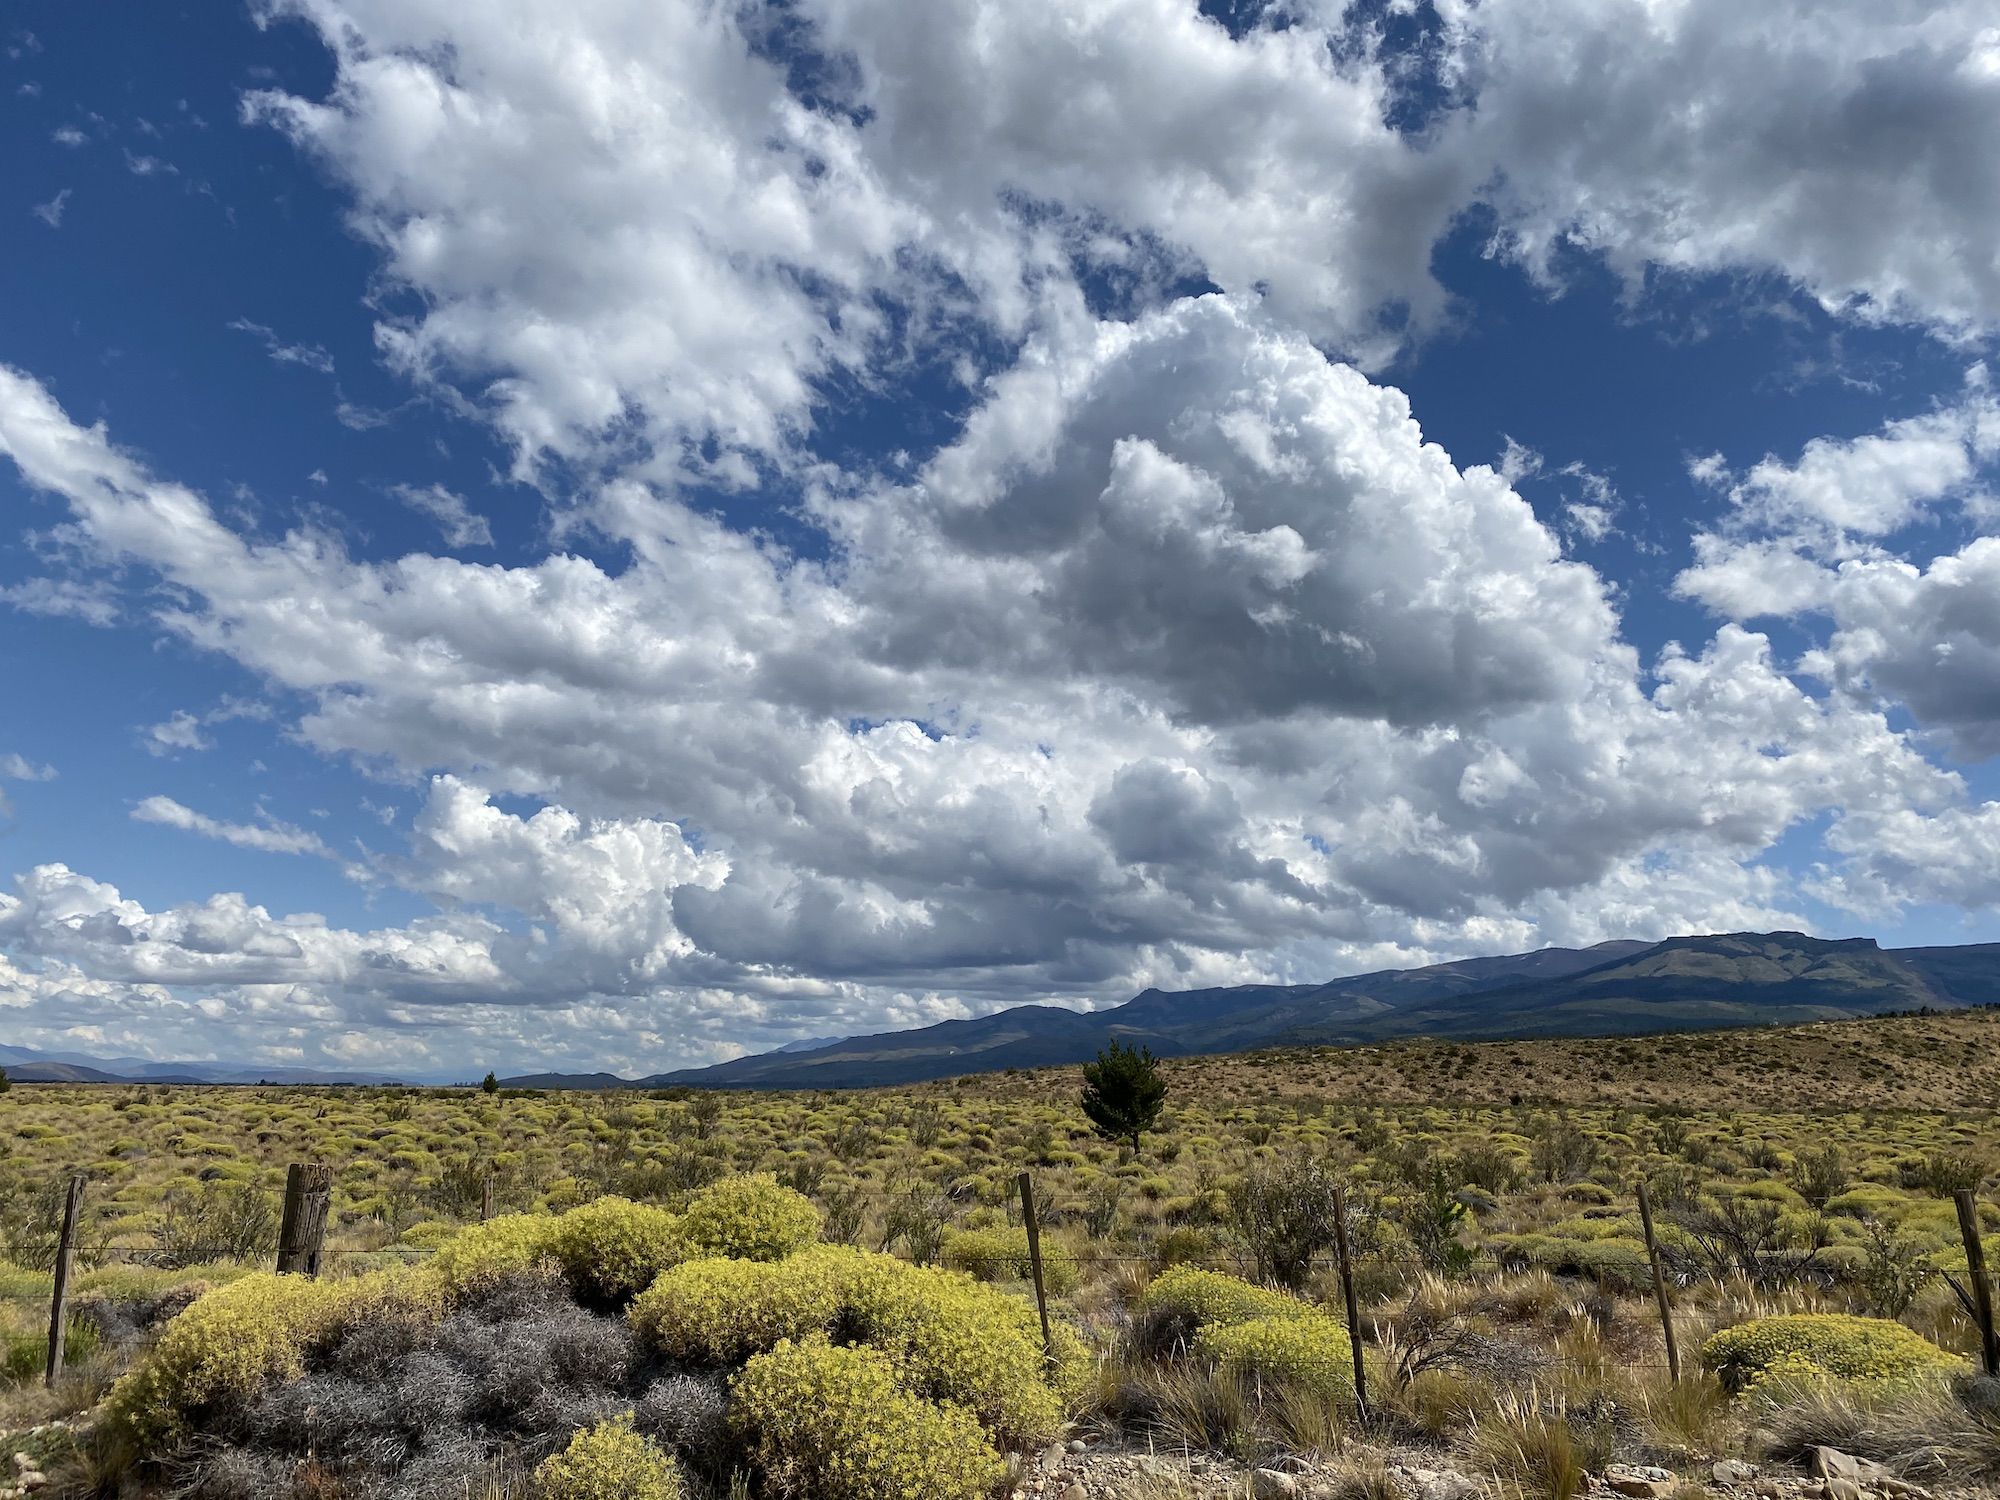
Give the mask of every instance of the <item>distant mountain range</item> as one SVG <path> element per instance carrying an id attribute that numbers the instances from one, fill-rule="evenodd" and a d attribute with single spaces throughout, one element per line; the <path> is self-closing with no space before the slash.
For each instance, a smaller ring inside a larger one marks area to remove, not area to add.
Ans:
<path id="1" fill-rule="evenodd" d="M 264 1066 L 234 1062 L 155 1062 L 134 1058 L 100 1058 L 81 1054 L 44 1052 L 22 1047 L 0 1044 L 0 1064 L 13 1082 L 132 1082 L 190 1084 L 388 1084 L 409 1081 L 378 1074 Z"/>
<path id="2" fill-rule="evenodd" d="M 1048 1005 L 1021 1005 L 984 1017 L 871 1036 L 805 1039 L 723 1064 L 630 1079 L 608 1072 L 526 1074 L 502 1080 L 509 1086 L 574 1089 L 665 1087 L 808 1089 L 894 1085 L 983 1071 L 1071 1064 L 1090 1059 L 1114 1037 L 1171 1056 L 1305 1045 L 1349 1045 L 1417 1037 L 1468 1040 L 1640 1033 L 1824 1020 L 1908 1010 L 2000 1004 L 2000 944 L 1884 950 L 1872 939 L 1827 940 L 1790 932 L 1681 936 L 1656 943 L 1621 941 L 1354 975 L 1315 985 L 1247 985 L 1174 992 L 1149 989 L 1121 1005 L 1086 1013 Z M 385 1084 L 435 1079 L 219 1062 L 156 1063 L 134 1058 L 101 1058 L 0 1045 L 0 1064 L 16 1082 Z"/>
<path id="3" fill-rule="evenodd" d="M 2000 1003 L 2000 944 L 1884 950 L 1874 939 L 1827 940 L 1791 932 L 1681 936 L 1654 943 L 1626 940 L 1343 977 L 1320 985 L 1248 985 L 1175 992 L 1150 989 L 1117 1006 L 1087 1014 L 1048 1005 L 1022 1005 L 976 1019 L 950 1021 L 914 1030 L 789 1046 L 721 1064 L 626 1081 L 609 1075 L 544 1074 L 505 1080 L 509 1085 L 551 1087 L 840 1088 L 900 1084 L 981 1071 L 1069 1064 L 1089 1059 L 1113 1037 L 1171 1056 L 1301 1045 L 1357 1044 L 1415 1037 L 1468 1040 L 1639 1033 L 1823 1020 L 1925 1008 L 1948 1009 Z"/>

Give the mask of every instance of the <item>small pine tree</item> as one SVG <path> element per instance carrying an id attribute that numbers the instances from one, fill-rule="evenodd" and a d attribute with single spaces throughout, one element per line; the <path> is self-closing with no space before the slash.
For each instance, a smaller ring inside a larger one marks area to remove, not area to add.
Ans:
<path id="1" fill-rule="evenodd" d="M 487 1095 L 497 1094 L 500 1085 L 495 1072 L 489 1071 L 482 1080 L 481 1089 Z"/>
<path id="2" fill-rule="evenodd" d="M 1149 1048 L 1126 1046 L 1114 1038 L 1092 1063 L 1084 1064 L 1083 1110 L 1100 1136 L 1127 1143 L 1136 1154 L 1142 1132 L 1155 1126 L 1163 1107 L 1168 1087 Z"/>
<path id="3" fill-rule="evenodd" d="M 4 1067 L 0 1067 L 0 1093 L 4 1093 L 10 1090 L 12 1086 L 12 1081 L 8 1076 Z"/>

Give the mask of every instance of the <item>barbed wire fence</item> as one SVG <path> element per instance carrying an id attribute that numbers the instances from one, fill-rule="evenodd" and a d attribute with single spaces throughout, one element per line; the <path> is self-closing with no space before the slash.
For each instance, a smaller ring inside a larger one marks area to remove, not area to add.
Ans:
<path id="1" fill-rule="evenodd" d="M 1665 1370 L 1676 1383 L 1682 1378 L 1672 1294 L 1702 1279 L 1696 1256 L 1664 1254 L 1644 1180 L 1632 1192 L 1646 1252 L 1643 1256 L 1592 1254 L 1587 1263 L 1556 1270 L 1602 1283 L 1615 1272 L 1625 1290 L 1651 1290 L 1659 1315 L 1665 1361 L 1623 1361 L 1624 1367 Z M 1304 1257 L 1294 1269 L 1332 1273 L 1338 1277 L 1353 1351 L 1356 1395 L 1365 1415 L 1368 1400 L 1356 1282 L 1367 1271 L 1422 1273 L 1443 1270 L 1435 1258 L 1352 1246 L 1348 1236 L 1362 1216 L 1336 1186 L 1333 1250 Z M 292 1163 L 280 1201 L 274 1250 L 265 1248 L 278 1273 L 317 1276 L 322 1268 L 326 1230 L 332 1217 L 333 1168 L 313 1163 Z M 53 1387 L 63 1371 L 71 1294 L 82 1231 L 88 1173 L 70 1172 L 51 1201 L 59 1201 L 49 1289 L 0 1289 L 0 1302 L 46 1304 L 50 1310 L 44 1381 Z M 1976 1197 L 1968 1188 L 1953 1193 L 1967 1269 L 1963 1279 L 1941 1271 L 1980 1340 L 1980 1361 L 1987 1374 L 2000 1377 L 2000 1343 Z M 1021 1225 L 1027 1233 L 1028 1264 L 1023 1278 L 1032 1284 L 1046 1345 L 1051 1345 L 1047 1266 L 1055 1260 L 1075 1268 L 1142 1265 L 1160 1268 L 1158 1253 L 1059 1248 L 1045 1253 L 1041 1242 L 1040 1207 L 1030 1171 L 1016 1177 Z M 242 1245 L 181 1242 L 91 1247 L 88 1258 L 94 1268 L 115 1264 L 166 1270 L 217 1259 L 247 1259 Z M 1453 1258 L 1449 1270 L 1469 1277 L 1519 1272 L 1535 1266 L 1529 1256 L 1470 1252 Z M 1022 1272 L 1019 1254 L 956 1249 L 947 1258 L 955 1269 Z M 1754 1277 L 1760 1260 L 1768 1265 L 1773 1287 L 1804 1279 L 1795 1251 L 1751 1251 L 1747 1264 Z M 488 1172 L 479 1186 L 478 1221 L 493 1219 L 497 1206 L 496 1177 Z M 909 1191 L 862 1193 L 863 1206 L 892 1210 L 910 1199 Z M 1717 1254 L 1713 1269 L 1719 1276 L 1726 1258 Z"/>

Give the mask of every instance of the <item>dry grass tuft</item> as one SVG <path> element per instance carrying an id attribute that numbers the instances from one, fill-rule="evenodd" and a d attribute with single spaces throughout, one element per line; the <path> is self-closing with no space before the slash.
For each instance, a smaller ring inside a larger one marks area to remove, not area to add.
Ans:
<path id="1" fill-rule="evenodd" d="M 2000 1480 L 2000 1382 L 1986 1377 L 1962 1377 L 1956 1381 L 1933 1380 L 1899 1388 L 1874 1390 L 1831 1382 L 1773 1385 L 1758 1396 L 1757 1408 L 1766 1456 L 1788 1460 L 1800 1458 L 1815 1445 L 1826 1445 L 1881 1462 L 1911 1479 L 1949 1475 L 1956 1479 Z"/>

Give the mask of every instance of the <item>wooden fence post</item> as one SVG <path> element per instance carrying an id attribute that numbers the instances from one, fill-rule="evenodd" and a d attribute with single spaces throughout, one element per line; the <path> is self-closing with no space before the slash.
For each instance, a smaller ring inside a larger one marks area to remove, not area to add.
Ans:
<path id="1" fill-rule="evenodd" d="M 81 1172 L 72 1174 L 68 1182 L 54 1268 L 54 1279 L 45 1380 L 47 1386 L 54 1388 L 64 1364 L 68 1297 L 78 1223 L 86 1178 Z"/>
<path id="2" fill-rule="evenodd" d="M 2000 1376 L 2000 1334 L 1996 1334 L 1992 1294 L 1986 1267 L 1976 1200 L 1971 1190 L 1959 1190 L 1953 1195 L 1967 1258 L 1973 1307 L 1981 1339 L 1982 1360 L 1987 1376 Z"/>
<path id="3" fill-rule="evenodd" d="M 1357 1406 L 1362 1422 L 1367 1422 L 1369 1417 L 1362 1335 L 1359 1323 L 1358 1306 L 1349 1247 L 1347 1206 L 1344 1185 L 1334 1184 L 1333 1191 L 1335 1218 L 1335 1246 L 1349 1332 Z"/>
<path id="4" fill-rule="evenodd" d="M 482 1179 L 480 1214 L 481 1222 L 489 1221 L 494 1217 L 495 1203 L 495 1185 L 493 1173 L 489 1172 Z"/>
<path id="5" fill-rule="evenodd" d="M 1677 1384 L 1680 1380 L 1680 1363 L 1669 1295 L 1662 1269 L 1652 1214 L 1648 1186 L 1642 1179 L 1635 1187 L 1655 1295 L 1663 1331 L 1666 1356 L 1671 1381 Z"/>
<path id="6" fill-rule="evenodd" d="M 1029 1252 L 1030 1266 L 1041 1328 L 1045 1357 L 1052 1362 L 1055 1355 L 1047 1304 L 1039 1235 L 1039 1226 L 1030 1173 L 1024 1170 L 1018 1174 L 1017 1179 Z"/>
<path id="7" fill-rule="evenodd" d="M 321 1165 L 293 1163 L 288 1170 L 278 1248 L 276 1270 L 281 1273 L 298 1273 L 314 1278 L 319 1272 L 323 1239 L 330 1202 L 332 1169 Z"/>

